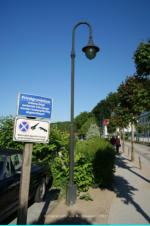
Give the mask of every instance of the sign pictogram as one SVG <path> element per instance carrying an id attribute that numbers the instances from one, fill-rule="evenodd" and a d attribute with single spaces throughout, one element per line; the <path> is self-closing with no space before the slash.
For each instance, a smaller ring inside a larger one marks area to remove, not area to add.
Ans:
<path id="1" fill-rule="evenodd" d="M 40 143 L 48 143 L 49 141 L 50 123 L 51 122 L 40 120 L 30 119 L 26 119 L 20 118 L 16 117 L 18 118 L 15 118 L 14 126 L 13 139 L 15 141 L 25 142 Z"/>
<path id="2" fill-rule="evenodd" d="M 20 132 L 25 133 L 29 131 L 30 125 L 29 127 L 29 122 L 25 121 L 23 121 L 19 123 L 18 128 Z"/>

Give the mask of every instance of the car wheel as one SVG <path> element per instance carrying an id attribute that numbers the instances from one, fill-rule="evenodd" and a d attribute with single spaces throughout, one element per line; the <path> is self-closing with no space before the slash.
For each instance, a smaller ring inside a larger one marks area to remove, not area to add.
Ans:
<path id="1" fill-rule="evenodd" d="M 40 183 L 36 192 L 35 198 L 35 202 L 42 202 L 43 199 L 45 194 L 46 188 L 46 182 L 45 178 L 42 178 L 41 182 Z"/>

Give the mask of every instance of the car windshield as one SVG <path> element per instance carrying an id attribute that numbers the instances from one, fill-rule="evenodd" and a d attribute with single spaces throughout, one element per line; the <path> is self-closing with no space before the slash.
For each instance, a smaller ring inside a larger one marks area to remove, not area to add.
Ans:
<path id="1" fill-rule="evenodd" d="M 0 156 L 0 179 L 1 179 L 4 165 L 5 157 L 4 156 Z"/>

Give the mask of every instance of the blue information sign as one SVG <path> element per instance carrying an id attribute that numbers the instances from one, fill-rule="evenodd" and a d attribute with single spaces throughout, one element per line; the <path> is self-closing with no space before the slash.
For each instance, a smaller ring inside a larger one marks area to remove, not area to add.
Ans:
<path id="1" fill-rule="evenodd" d="M 16 115 L 28 116 L 33 117 L 38 117 L 52 119 L 52 108 L 53 100 L 52 98 L 48 98 L 34 95 L 18 93 L 18 94 L 17 106 Z"/>

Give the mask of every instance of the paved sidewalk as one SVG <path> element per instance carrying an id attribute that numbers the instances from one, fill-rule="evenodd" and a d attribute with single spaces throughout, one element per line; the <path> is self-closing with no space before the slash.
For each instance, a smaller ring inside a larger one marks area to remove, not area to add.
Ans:
<path id="1" fill-rule="evenodd" d="M 126 155 L 122 154 L 117 155 L 116 164 L 116 171 L 115 176 L 117 184 L 114 184 L 114 189 L 115 197 L 114 201 L 111 205 L 108 221 L 108 224 L 124 224 L 139 225 L 143 224 L 146 225 L 150 224 L 150 182 L 136 165 L 127 159 Z"/>
<path id="2" fill-rule="evenodd" d="M 77 204 L 69 208 L 65 204 L 65 199 L 61 199 L 55 208 L 50 211 L 47 211 L 44 218 L 39 223 L 48 225 L 49 224 L 54 224 L 58 225 L 67 224 L 91 224 L 95 225 L 106 224 L 113 224 L 120 225 L 124 224 L 137 225 L 145 224 L 146 225 L 150 224 L 150 182 L 141 171 L 138 167 L 128 160 L 126 155 L 120 153 L 116 157 L 116 172 L 115 174 L 116 184 L 113 184 L 113 190 L 96 190 L 95 197 L 95 201 L 85 201 L 77 199 Z M 89 193 L 92 194 L 92 190 L 89 190 Z M 100 201 L 103 200 L 103 203 Z M 105 208 L 104 210 L 103 205 Z"/>
<path id="3" fill-rule="evenodd" d="M 39 218 L 41 218 L 46 212 L 51 210 L 55 204 L 55 200 L 57 200 L 58 195 L 60 195 L 62 191 L 60 189 L 52 188 L 46 192 L 46 195 L 43 201 L 39 203 L 34 203 L 31 201 L 29 201 L 29 204 L 27 216 L 27 225 L 34 225 L 38 223 Z M 15 218 L 10 222 L 8 223 L 6 222 L 10 219 L 9 218 L 3 222 L 5 223 L 3 224 L 13 225 L 17 225 L 17 215 L 16 213 L 14 214 Z"/>

